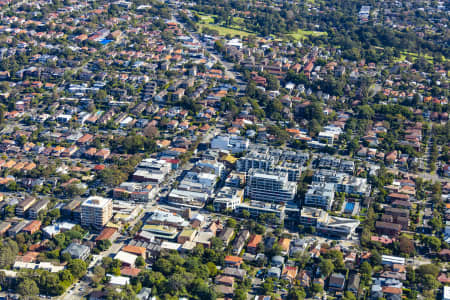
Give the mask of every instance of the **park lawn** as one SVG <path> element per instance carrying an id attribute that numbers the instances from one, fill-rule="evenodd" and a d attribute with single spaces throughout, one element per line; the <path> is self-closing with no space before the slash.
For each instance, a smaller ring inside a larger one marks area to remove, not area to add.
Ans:
<path id="1" fill-rule="evenodd" d="M 299 29 L 297 31 L 289 34 L 288 35 L 292 36 L 295 40 L 299 41 L 304 39 L 307 37 L 316 37 L 320 36 L 327 35 L 327 32 L 313 31 L 311 31 Z"/>
<path id="2" fill-rule="evenodd" d="M 235 23 L 239 25 L 240 26 L 244 26 L 245 22 L 245 20 L 241 17 L 233 17 L 233 23 Z"/>
<path id="3" fill-rule="evenodd" d="M 201 23 L 206 24 L 214 24 L 215 22 L 215 20 L 213 16 L 209 15 L 200 15 L 201 21 Z"/>
<path id="4" fill-rule="evenodd" d="M 200 23 L 205 24 L 214 24 L 215 22 L 215 18 L 218 16 L 214 14 L 206 14 L 202 12 L 194 11 L 196 10 L 191 10 L 192 14 L 194 14 L 198 15 L 201 19 Z"/>
<path id="5" fill-rule="evenodd" d="M 198 24 L 200 29 L 202 29 L 205 27 L 212 30 L 217 30 L 219 34 L 219 35 L 224 36 L 230 34 L 228 35 L 234 36 L 238 35 L 242 37 L 253 35 L 255 34 L 246 31 L 225 27 L 219 25 L 209 24 Z"/>
<path id="6" fill-rule="evenodd" d="M 419 55 L 417 53 L 405 51 L 402 51 L 400 57 L 396 58 L 395 61 L 396 62 L 402 61 L 406 59 L 407 56 L 410 56 L 412 59 L 414 61 L 419 58 Z M 423 56 L 429 63 L 433 63 L 434 59 L 433 57 L 428 54 L 423 54 Z M 442 59 L 445 63 L 447 60 L 447 58 L 446 57 L 442 57 Z"/>

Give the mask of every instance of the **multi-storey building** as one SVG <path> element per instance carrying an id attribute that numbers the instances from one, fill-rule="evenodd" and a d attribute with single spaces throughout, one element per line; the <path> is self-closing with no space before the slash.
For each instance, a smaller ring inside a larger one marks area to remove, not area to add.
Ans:
<path id="1" fill-rule="evenodd" d="M 359 220 L 344 218 L 337 217 L 329 215 L 327 212 L 321 209 L 305 207 L 303 207 L 301 211 L 300 224 L 307 226 L 311 226 L 316 228 L 318 234 L 331 237 L 347 239 L 351 237 L 352 234 L 354 234 L 356 229 L 360 224 Z"/>
<path id="2" fill-rule="evenodd" d="M 223 135 L 219 135 L 214 138 L 211 142 L 211 148 L 214 149 L 228 150 L 232 152 L 233 153 L 237 153 L 242 152 L 247 150 L 249 146 L 249 139 L 244 138 L 239 136 L 231 135 L 233 136 Z"/>
<path id="3" fill-rule="evenodd" d="M 224 186 L 226 187 L 221 188 L 219 192 L 217 194 L 214 200 L 213 204 L 216 211 L 223 211 L 230 210 L 234 211 L 237 207 L 243 200 L 243 191 L 244 190 L 235 188 Z"/>
<path id="4" fill-rule="evenodd" d="M 112 216 L 112 200 L 110 199 L 97 196 L 91 196 L 82 203 L 81 208 L 81 224 L 84 226 L 91 226 L 96 228 L 100 228 L 105 226 Z"/>
<path id="5" fill-rule="evenodd" d="M 294 200 L 297 189 L 297 184 L 288 181 L 288 174 L 285 172 L 273 172 L 256 169 L 249 169 L 246 182 L 247 182 L 246 193 L 247 197 L 253 200 L 269 202 L 288 202 Z"/>
<path id="6" fill-rule="evenodd" d="M 334 201 L 335 188 L 333 183 L 317 183 L 312 185 L 311 186 L 305 196 L 305 200 L 304 204 L 307 206 L 311 206 L 316 207 L 323 208 L 327 210 L 330 210 Z"/>
<path id="7" fill-rule="evenodd" d="M 277 149 L 271 150 L 268 148 L 259 149 L 253 150 L 243 157 L 238 160 L 236 166 L 238 172 L 247 172 L 251 169 L 261 169 L 265 171 L 280 172 L 284 172 L 288 173 L 288 180 L 296 183 L 299 179 L 301 174 L 301 167 L 308 158 L 308 156 L 300 152 L 286 151 L 289 152 L 285 154 Z"/>
<path id="8" fill-rule="evenodd" d="M 316 171 L 313 177 L 313 182 L 324 183 L 330 183 L 334 184 L 336 192 L 344 192 L 348 194 L 369 195 L 371 190 L 370 186 L 365 178 L 361 178 L 349 175 L 345 173 L 325 169 L 321 169 Z"/>

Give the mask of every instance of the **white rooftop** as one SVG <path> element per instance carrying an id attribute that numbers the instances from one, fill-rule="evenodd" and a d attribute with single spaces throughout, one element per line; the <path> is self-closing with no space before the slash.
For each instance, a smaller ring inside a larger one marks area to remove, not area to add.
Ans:
<path id="1" fill-rule="evenodd" d="M 110 201 L 111 203 L 111 199 L 98 196 L 92 196 L 88 198 L 87 198 L 83 204 L 81 205 L 86 206 L 100 208 L 102 208 L 108 204 Z"/>
<path id="2" fill-rule="evenodd" d="M 125 286 L 125 285 L 130 283 L 130 278 L 122 276 L 117 276 L 109 274 L 106 275 L 110 278 L 109 283 L 113 285 Z"/>
<path id="3" fill-rule="evenodd" d="M 131 266 L 134 266 L 134 264 L 137 258 L 137 256 L 133 254 L 122 251 L 119 251 L 114 258 Z"/>

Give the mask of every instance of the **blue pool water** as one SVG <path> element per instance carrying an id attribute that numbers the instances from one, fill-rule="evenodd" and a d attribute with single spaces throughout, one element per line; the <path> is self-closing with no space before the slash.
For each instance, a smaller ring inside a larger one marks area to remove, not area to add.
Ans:
<path id="1" fill-rule="evenodd" d="M 99 41 L 102 45 L 105 45 L 113 41 L 111 40 L 104 39 Z"/>
<path id="2" fill-rule="evenodd" d="M 355 204 L 351 202 L 347 202 L 345 207 L 345 211 L 348 212 L 352 212 L 355 206 Z"/>

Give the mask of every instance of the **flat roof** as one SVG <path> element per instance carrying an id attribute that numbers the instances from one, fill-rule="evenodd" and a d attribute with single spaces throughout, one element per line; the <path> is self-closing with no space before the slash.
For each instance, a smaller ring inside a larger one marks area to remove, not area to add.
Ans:
<path id="1" fill-rule="evenodd" d="M 84 201 L 82 205 L 85 206 L 102 208 L 108 204 L 110 201 L 111 203 L 111 199 L 98 196 L 91 196 Z"/>

